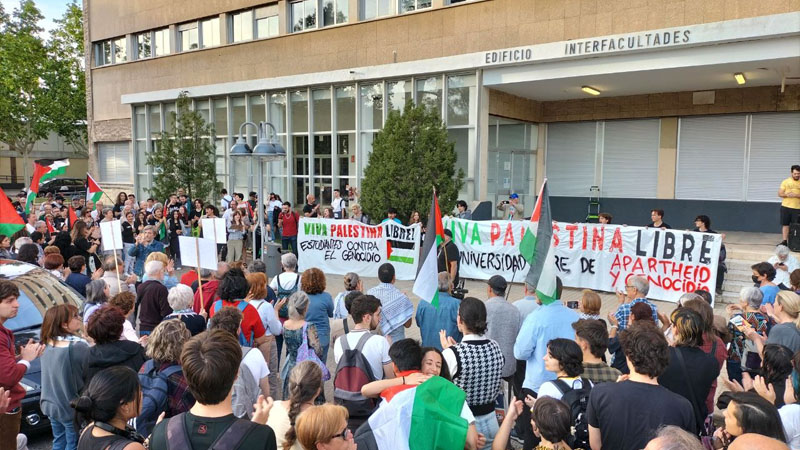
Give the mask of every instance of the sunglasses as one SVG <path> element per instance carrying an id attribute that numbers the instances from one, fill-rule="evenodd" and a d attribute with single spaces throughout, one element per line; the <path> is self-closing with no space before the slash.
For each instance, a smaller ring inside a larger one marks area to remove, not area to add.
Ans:
<path id="1" fill-rule="evenodd" d="M 342 432 L 338 434 L 331 437 L 331 439 L 340 438 L 344 440 L 346 440 L 353 436 L 352 433 L 349 428 L 345 428 Z"/>

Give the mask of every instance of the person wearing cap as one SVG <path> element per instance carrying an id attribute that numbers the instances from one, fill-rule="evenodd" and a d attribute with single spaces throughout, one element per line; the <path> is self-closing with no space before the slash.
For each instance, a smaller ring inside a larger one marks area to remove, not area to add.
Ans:
<path id="1" fill-rule="evenodd" d="M 487 317 L 487 330 L 486 337 L 495 341 L 499 344 L 505 360 L 502 370 L 502 377 L 510 382 L 516 370 L 516 360 L 514 356 L 514 346 L 520 327 L 520 312 L 514 305 L 506 301 L 505 297 L 508 286 L 505 278 L 500 275 L 494 275 L 487 282 L 487 299 L 486 303 Z"/>
<path id="2" fill-rule="evenodd" d="M 394 207 L 389 207 L 386 212 L 387 216 L 382 222 L 390 221 L 390 220 L 395 222 L 399 224 L 403 224 L 402 223 L 397 217 L 397 211 Z"/>
<path id="3" fill-rule="evenodd" d="M 520 220 L 524 218 L 524 206 L 520 202 L 518 193 L 513 193 L 509 196 L 509 200 L 504 201 L 497 205 L 497 209 L 503 212 L 501 218 L 505 220 Z"/>
<path id="4" fill-rule="evenodd" d="M 527 362 L 522 392 L 517 398 L 522 401 L 528 394 L 536 398 L 541 385 L 556 378 L 555 373 L 547 371 L 544 364 L 544 357 L 547 352 L 547 344 L 551 339 L 561 338 L 573 340 L 574 336 L 572 324 L 579 319 L 578 313 L 566 307 L 560 300 L 563 287 L 560 278 L 556 278 L 556 299 L 545 303 L 540 297 L 537 301 L 541 306 L 532 311 L 523 322 L 514 345 L 514 355 L 516 359 Z M 524 408 L 517 423 L 523 431 L 524 449 L 532 449 L 537 440 L 530 425 L 530 412 L 529 408 Z"/>
<path id="5" fill-rule="evenodd" d="M 450 276 L 453 286 L 458 286 L 460 280 L 459 275 L 460 262 L 459 251 L 452 239 L 452 229 L 444 229 L 444 240 L 438 250 L 438 272 L 447 272 Z"/>

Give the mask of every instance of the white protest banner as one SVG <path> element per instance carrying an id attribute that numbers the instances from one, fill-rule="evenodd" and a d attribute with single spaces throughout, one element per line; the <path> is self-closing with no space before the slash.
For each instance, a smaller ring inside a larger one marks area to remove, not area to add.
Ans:
<path id="1" fill-rule="evenodd" d="M 226 226 L 225 219 L 221 218 L 205 218 L 200 220 L 204 239 L 208 239 L 218 244 L 224 244 L 227 242 L 226 235 Z"/>
<path id="2" fill-rule="evenodd" d="M 633 275 L 645 275 L 650 281 L 649 298 L 676 302 L 683 293 L 703 288 L 714 295 L 718 262 L 722 240 L 720 234 L 713 234 L 628 226 L 553 222 L 553 243 L 556 250 L 552 261 L 564 286 L 591 289 L 612 292 L 623 288 L 628 278 Z M 448 217 L 443 219 L 444 227 L 451 229 L 454 241 L 460 252 L 460 277 L 486 280 L 494 274 L 503 275 L 508 281 L 523 282 L 528 271 L 528 265 L 519 252 L 519 244 L 530 223 L 529 221 L 470 221 Z"/>
<path id="3" fill-rule="evenodd" d="M 326 273 L 342 274 L 353 272 L 365 277 L 376 277 L 379 266 L 387 261 L 393 263 L 397 280 L 411 280 L 415 278 L 419 261 L 420 237 L 420 224 L 408 227 L 389 220 L 373 227 L 353 220 L 318 219 L 301 217 L 298 231 L 299 271 L 315 267 Z"/>
<path id="4" fill-rule="evenodd" d="M 183 236 L 179 236 L 179 246 L 182 265 L 190 267 L 202 268 L 212 270 L 217 270 L 217 249 L 214 241 L 208 239 Z"/>
<path id="5" fill-rule="evenodd" d="M 123 245 L 121 233 L 121 222 L 118 220 L 111 220 L 113 221 L 100 222 L 100 226 L 101 238 L 104 251 L 107 251 L 123 249 Z"/>

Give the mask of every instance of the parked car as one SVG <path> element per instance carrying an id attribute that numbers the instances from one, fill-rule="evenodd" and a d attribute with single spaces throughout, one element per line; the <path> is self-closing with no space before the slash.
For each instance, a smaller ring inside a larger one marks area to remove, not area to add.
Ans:
<path id="1" fill-rule="evenodd" d="M 54 178 L 43 182 L 40 186 L 38 196 L 40 197 L 44 196 L 48 193 L 52 193 L 53 195 L 60 194 L 66 198 L 76 195 L 85 195 L 86 190 L 85 185 L 85 180 L 80 178 Z"/>
<path id="2" fill-rule="evenodd" d="M 0 279 L 12 281 L 19 289 L 20 293 L 18 300 L 20 306 L 16 317 L 6 321 L 4 324 L 14 335 L 17 354 L 21 345 L 27 343 L 29 339 L 39 340 L 41 325 L 46 310 L 52 306 L 65 303 L 74 305 L 81 311 L 83 301 L 78 293 L 45 270 L 33 265 L 11 260 L 0 260 Z M 49 420 L 40 410 L 41 382 L 41 371 L 40 360 L 36 358 L 20 382 L 27 392 L 22 402 L 22 411 L 21 432 L 26 434 L 50 428 Z"/>

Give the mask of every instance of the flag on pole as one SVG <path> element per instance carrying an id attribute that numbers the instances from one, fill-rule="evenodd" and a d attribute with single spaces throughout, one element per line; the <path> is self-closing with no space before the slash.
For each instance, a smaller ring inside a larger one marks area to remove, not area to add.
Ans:
<path id="1" fill-rule="evenodd" d="M 54 234 L 56 231 L 55 227 L 54 227 L 50 218 L 48 217 L 47 216 L 45 220 L 48 231 L 50 234 Z"/>
<path id="2" fill-rule="evenodd" d="M 367 442 L 367 448 L 376 448 L 380 450 L 439 450 L 462 449 L 466 442 L 468 427 L 467 420 L 461 416 L 464 405 L 466 393 L 450 382 L 438 376 L 432 378 L 416 387 L 408 389 L 396 394 L 391 400 L 383 402 L 375 413 L 371 415 L 365 426 L 358 428 L 359 442 Z"/>
<path id="3" fill-rule="evenodd" d="M 421 256 L 421 263 L 418 268 L 417 275 L 414 283 L 412 292 L 423 300 L 428 301 L 434 306 L 438 308 L 438 265 L 437 250 L 439 246 L 444 239 L 444 232 L 437 198 L 434 192 L 427 223 L 427 230 L 423 244 Z"/>
<path id="4" fill-rule="evenodd" d="M 530 266 L 526 279 L 526 283 L 535 287 L 537 297 L 545 306 L 557 300 L 556 285 L 556 278 L 553 266 L 554 252 L 552 246 L 552 221 L 547 180 L 545 179 L 539 194 L 534 211 L 530 219 L 531 223 L 520 244 L 520 253 Z"/>
<path id="5" fill-rule="evenodd" d="M 87 203 L 91 201 L 91 202 L 95 203 L 102 197 L 103 191 L 92 177 L 87 172 L 87 177 L 85 186 L 86 188 L 86 199 Z"/>
<path id="6" fill-rule="evenodd" d="M 68 230 L 71 230 L 74 225 L 77 221 L 78 220 L 77 215 L 75 211 L 71 205 L 69 206 L 68 215 Z"/>
<path id="7" fill-rule="evenodd" d="M 40 184 L 45 181 L 56 177 L 65 173 L 65 168 L 70 164 L 68 159 L 63 159 L 53 160 L 43 159 L 34 161 L 34 170 L 30 186 L 28 190 L 28 195 L 25 210 L 26 214 L 30 214 L 30 207 L 39 191 Z"/>
<path id="8" fill-rule="evenodd" d="M 25 227 L 25 223 L 15 209 L 10 200 L 6 195 L 4 191 L 0 187 L 0 234 L 11 236 L 20 230 Z"/>

